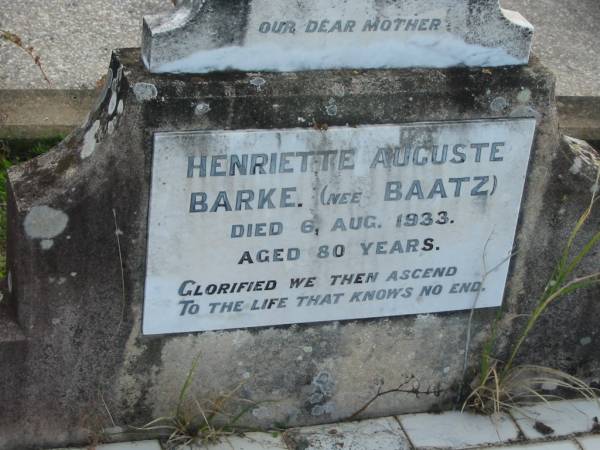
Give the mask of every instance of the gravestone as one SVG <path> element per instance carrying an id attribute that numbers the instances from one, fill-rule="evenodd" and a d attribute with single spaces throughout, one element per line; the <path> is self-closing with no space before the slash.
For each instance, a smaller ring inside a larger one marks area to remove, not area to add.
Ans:
<path id="1" fill-rule="evenodd" d="M 471 66 L 495 66 L 527 64 L 533 35 L 533 28 L 519 13 L 501 9 L 498 0 L 422 0 L 382 1 L 308 0 L 300 2 L 273 2 L 269 0 L 186 0 L 179 3 L 179 8 L 173 15 L 147 16 L 144 21 L 143 56 L 146 67 L 154 73 L 203 73 L 216 70 L 264 70 L 287 71 L 317 69 L 366 68 L 449 67 L 462 65 Z"/>
<path id="2" fill-rule="evenodd" d="M 391 316 L 501 306 L 535 126 L 533 117 L 480 121 L 332 127 L 325 131 L 311 129 L 175 132 L 163 132 L 154 134 L 143 330 L 146 335 Z"/>
<path id="3" fill-rule="evenodd" d="M 558 248 L 547 245 L 560 233 L 553 227 L 557 195 L 549 196 L 558 168 L 558 136 L 552 76 L 534 57 L 528 65 L 531 27 L 515 13 L 502 12 L 495 1 L 415 2 L 302 2 L 219 2 L 181 1 L 173 16 L 145 19 L 143 48 L 114 51 L 103 91 L 85 124 L 49 153 L 9 171 L 8 301 L 3 301 L 0 378 L 6 387 L 0 393 L 7 414 L 0 416 L 0 444 L 5 448 L 82 442 L 111 423 L 139 425 L 172 412 L 192 360 L 201 355 L 191 392 L 197 399 L 211 399 L 242 383 L 239 396 L 258 403 L 239 423 L 248 426 L 293 426 L 343 420 L 359 409 L 383 386 L 392 388 L 408 381 L 418 394 L 399 393 L 376 400 L 362 417 L 451 407 L 466 369 L 472 368 L 501 305 L 516 316 L 549 277 Z M 594 314 L 574 308 L 563 316 L 576 317 L 582 330 Z M 500 352 L 508 346 L 513 325 L 504 322 Z M 362 27 L 369 20 L 379 28 L 364 39 Z M 297 33 L 271 33 L 274 27 L 290 27 L 293 20 Z M 571 328 L 561 332 L 561 343 L 579 332 Z M 424 60 L 412 46 L 433 51 Z M 317 20 L 316 34 L 300 32 Z M 200 73 L 223 69 L 239 69 L 224 73 Z M 571 350 L 560 346 L 556 358 Z M 33 433 L 21 436 L 24 425 Z M 451 54 L 442 60 L 430 55 Z"/>

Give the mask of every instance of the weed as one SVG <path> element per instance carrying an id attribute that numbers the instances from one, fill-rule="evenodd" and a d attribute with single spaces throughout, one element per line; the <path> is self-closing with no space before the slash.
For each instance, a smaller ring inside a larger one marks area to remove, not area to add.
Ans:
<path id="1" fill-rule="evenodd" d="M 549 282 L 546 286 L 516 343 L 510 352 L 508 359 L 504 362 L 495 359 L 492 354 L 498 328 L 494 325 L 491 336 L 484 347 L 479 376 L 474 388 L 463 404 L 463 408 L 470 407 L 478 411 L 489 414 L 516 408 L 533 400 L 547 401 L 558 397 L 544 394 L 543 385 L 551 384 L 587 399 L 596 399 L 595 390 L 578 378 L 558 370 L 546 367 L 530 365 L 514 365 L 523 344 L 539 319 L 551 305 L 577 290 L 600 283 L 600 272 L 578 277 L 573 275 L 580 267 L 582 262 L 600 242 L 600 231 L 596 232 L 579 250 L 574 249 L 576 239 L 592 212 L 596 199 L 594 192 L 588 207 L 577 222 L 569 237 Z M 596 178 L 596 186 L 600 178 L 600 169 Z"/>
<path id="2" fill-rule="evenodd" d="M 5 41 L 10 43 L 16 46 L 25 52 L 32 59 L 33 63 L 37 66 L 43 77 L 46 82 L 50 85 L 51 83 L 45 72 L 41 63 L 40 55 L 38 55 L 33 47 L 24 43 L 21 37 L 14 33 L 4 30 L 0 30 L 0 41 Z"/>
<path id="3" fill-rule="evenodd" d="M 188 392 L 200 361 L 200 354 L 194 360 L 180 391 L 176 408 L 171 416 L 160 417 L 136 429 L 144 431 L 155 431 L 165 435 L 167 440 L 166 444 L 168 448 L 176 448 L 193 444 L 203 444 L 216 442 L 225 437 L 240 434 L 250 429 L 239 427 L 237 424 L 244 415 L 257 406 L 255 402 L 234 397 L 242 386 L 241 384 L 231 391 L 204 405 L 195 398 L 190 401 Z M 235 402 L 238 410 L 241 403 L 245 405 L 237 412 L 232 414 L 227 411 Z"/>
<path id="4" fill-rule="evenodd" d="M 445 391 L 438 386 L 433 387 L 429 386 L 425 391 L 420 388 L 420 383 L 416 380 L 414 375 L 410 375 L 407 379 L 394 388 L 383 390 L 384 383 L 379 384 L 377 391 L 368 401 L 352 414 L 345 419 L 347 421 L 355 420 L 377 400 L 381 397 L 391 394 L 411 394 L 418 398 L 420 395 L 440 397 L 438 396 Z"/>

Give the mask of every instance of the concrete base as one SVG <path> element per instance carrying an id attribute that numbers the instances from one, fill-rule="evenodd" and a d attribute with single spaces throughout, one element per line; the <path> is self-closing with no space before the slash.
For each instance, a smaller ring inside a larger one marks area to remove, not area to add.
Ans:
<path id="1" fill-rule="evenodd" d="M 0 139 L 39 139 L 52 138 L 58 135 L 65 135 L 71 132 L 74 128 L 84 124 L 86 117 L 98 95 L 98 90 L 1 90 L 0 95 Z"/>
<path id="2" fill-rule="evenodd" d="M 216 442 L 193 445 L 191 450 L 328 450 L 340 448 L 354 450 L 428 450 L 435 449 L 456 450 L 475 449 L 501 450 L 598 450 L 600 443 L 600 435 L 595 433 L 594 420 L 600 412 L 600 408 L 596 401 L 575 400 L 544 403 L 525 408 L 527 419 L 515 411 L 491 417 L 468 413 L 450 412 L 439 414 L 426 414 L 404 415 L 384 418 L 291 429 L 283 432 L 267 433 L 252 432 L 241 436 L 223 436 Z M 160 450 L 160 442 L 147 440 L 99 445 L 96 450 Z M 546 425 L 545 436 L 534 430 L 535 423 Z"/>
<path id="3" fill-rule="evenodd" d="M 591 183 L 568 171 L 573 160 L 558 153 L 558 131 L 552 75 L 536 61 L 522 68 L 379 71 L 340 71 L 268 74 L 243 73 L 188 77 L 150 75 L 141 67 L 139 50 L 120 50 L 111 62 L 112 83 L 103 92 L 85 127 L 74 132 L 52 152 L 9 171 L 9 224 L 10 320 L 19 326 L 23 337 L 0 342 L 0 376 L 10 387 L 0 391 L 0 447 L 8 449 L 82 442 L 112 422 L 107 410 L 117 424 L 140 425 L 172 411 L 195 355 L 201 356 L 190 392 L 200 401 L 211 400 L 241 384 L 238 397 L 259 403 L 239 424 L 267 427 L 276 423 L 294 426 L 333 422 L 349 417 L 383 385 L 392 388 L 414 376 L 412 388 L 424 394 L 397 393 L 378 400 L 363 415 L 369 417 L 442 409 L 452 405 L 462 380 L 469 312 L 374 320 L 152 337 L 140 335 L 145 260 L 147 215 L 153 131 L 266 128 L 417 122 L 534 116 L 538 125 L 514 259 L 505 300 L 506 320 L 502 322 L 498 353 L 503 356 L 525 314 L 546 284 L 565 238 L 589 199 Z M 529 342 L 524 359 L 588 374 L 599 362 L 591 350 L 599 345 L 594 318 L 600 311 L 595 290 L 553 313 Z M 498 310 L 475 311 L 471 327 L 468 367 L 476 368 L 479 352 Z M 338 115 L 327 115 L 326 107 L 334 97 Z M 207 113 L 198 115 L 196 106 L 203 101 L 211 107 Z M 600 256 L 595 253 L 589 267 L 598 267 Z"/>

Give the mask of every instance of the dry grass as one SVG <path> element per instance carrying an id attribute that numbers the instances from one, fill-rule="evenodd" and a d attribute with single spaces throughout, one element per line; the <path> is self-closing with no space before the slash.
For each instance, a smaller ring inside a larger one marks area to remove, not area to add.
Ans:
<path id="1" fill-rule="evenodd" d="M 258 403 L 237 397 L 237 393 L 241 390 L 242 384 L 211 401 L 200 401 L 188 393 L 201 358 L 196 356 L 188 373 L 180 392 L 176 409 L 172 415 L 160 417 L 136 429 L 136 430 L 157 432 L 165 437 L 167 448 L 177 448 L 194 444 L 203 444 L 217 442 L 229 436 L 238 435 L 251 430 L 237 426 L 241 418 L 258 405 Z"/>
<path id="2" fill-rule="evenodd" d="M 486 414 L 491 415 L 510 410 L 520 410 L 522 406 L 537 402 L 546 402 L 565 399 L 562 395 L 548 393 L 545 387 L 552 386 L 552 390 L 558 392 L 568 392 L 589 400 L 597 399 L 595 390 L 586 383 L 578 378 L 561 371 L 542 366 L 528 365 L 521 365 L 513 367 L 507 372 L 499 371 L 497 361 L 489 369 L 481 381 L 472 391 L 463 404 L 463 409 L 468 408 Z"/>
<path id="3" fill-rule="evenodd" d="M 534 401 L 546 401 L 561 398 L 556 395 L 547 394 L 544 385 L 555 385 L 561 393 L 566 391 L 587 399 L 596 399 L 596 392 L 583 381 L 571 375 L 552 368 L 530 365 L 515 365 L 516 360 L 525 341 L 540 318 L 550 306 L 578 290 L 600 283 L 600 271 L 582 276 L 575 276 L 583 261 L 600 244 L 600 231 L 596 231 L 589 240 L 579 248 L 575 248 L 576 239 L 590 217 L 597 199 L 594 191 L 588 207 L 577 222 L 569 237 L 549 282 L 546 286 L 516 343 L 512 349 L 506 361 L 499 361 L 492 356 L 496 335 L 496 326 L 484 348 L 479 375 L 472 385 L 472 390 L 463 404 L 463 409 L 470 408 L 483 413 L 491 414 L 516 408 Z M 600 179 L 600 169 L 596 177 L 596 187 Z"/>
<path id="4" fill-rule="evenodd" d="M 40 57 L 32 46 L 28 45 L 24 43 L 21 37 L 14 33 L 4 30 L 0 30 L 0 41 L 8 42 L 14 45 L 22 50 L 30 57 L 32 61 L 38 68 L 40 72 L 45 81 L 46 81 L 50 86 L 51 82 L 46 73 L 42 65 Z"/>

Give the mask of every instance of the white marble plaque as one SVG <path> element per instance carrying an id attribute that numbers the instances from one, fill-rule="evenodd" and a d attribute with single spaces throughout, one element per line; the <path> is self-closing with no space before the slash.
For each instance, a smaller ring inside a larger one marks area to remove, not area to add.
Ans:
<path id="1" fill-rule="evenodd" d="M 170 14 L 145 17 L 142 50 L 144 62 L 149 70 L 156 73 L 201 73 L 226 70 L 252 70 L 287 71 L 350 68 L 400 68 L 417 67 L 440 68 L 456 66 L 494 66 L 527 64 L 533 35 L 533 27 L 517 12 L 501 9 L 498 0 L 304 0 L 300 1 L 278 0 L 181 0 L 176 10 Z"/>
<path id="2" fill-rule="evenodd" d="M 501 120 L 428 123 L 331 128 L 325 131 L 304 129 L 155 133 L 150 206 L 143 328 L 144 334 L 161 334 L 339 320 L 371 318 L 501 306 L 535 127 L 535 119 Z"/>

